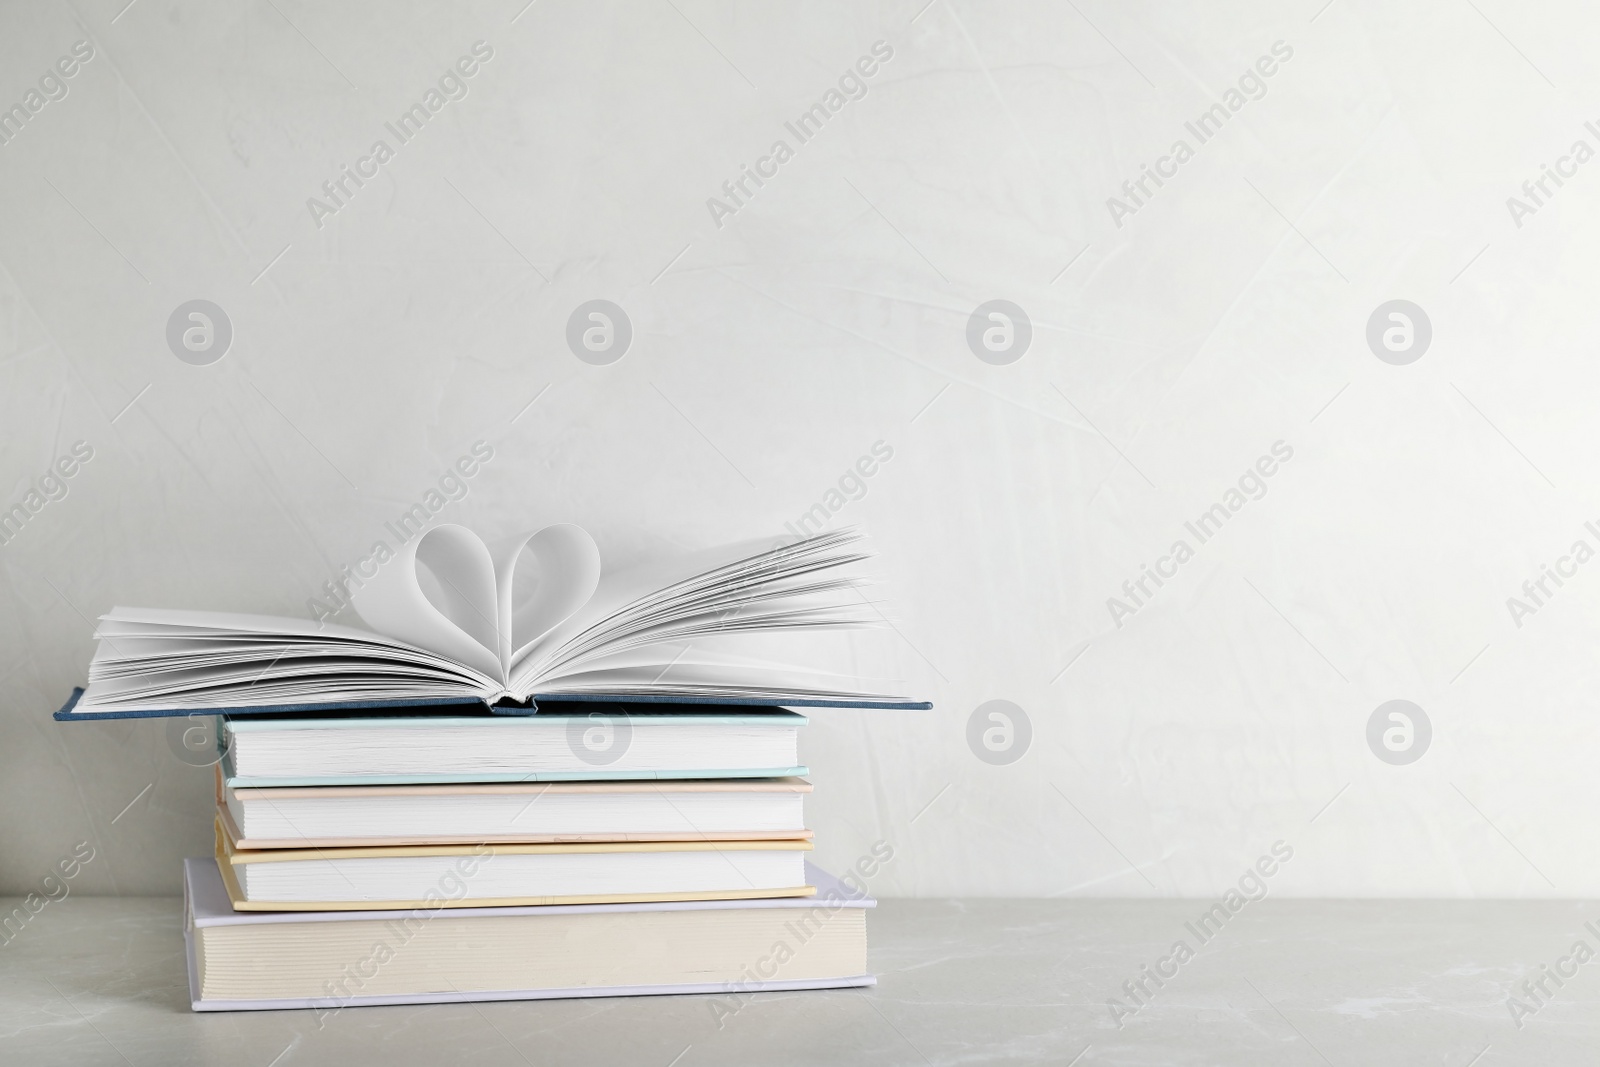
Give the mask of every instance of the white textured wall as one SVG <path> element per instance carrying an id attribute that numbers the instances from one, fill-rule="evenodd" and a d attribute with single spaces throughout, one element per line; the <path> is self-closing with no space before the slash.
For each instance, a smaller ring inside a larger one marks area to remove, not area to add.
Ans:
<path id="1" fill-rule="evenodd" d="M 75 0 L 0 10 L 0 107 L 20 102 L 80 40 L 94 53 L 0 152 L 0 507 L 43 505 L 0 550 L 0 891 L 32 887 L 82 839 L 95 842 L 79 891 L 174 891 L 180 856 L 208 850 L 210 773 L 176 758 L 159 723 L 55 724 L 48 717 L 85 671 L 92 617 L 116 603 L 295 613 L 480 440 L 494 455 L 438 517 L 497 533 L 563 519 L 588 526 L 611 562 L 782 530 L 879 442 L 894 453 L 836 515 L 874 534 L 899 620 L 887 657 L 937 704 L 933 714 L 819 712 L 807 737 L 820 856 L 837 868 L 885 838 L 896 854 L 872 884 L 882 894 L 1214 894 L 1281 838 L 1295 853 L 1271 882 L 1280 894 L 1525 896 L 1600 893 L 1595 836 L 1600 563 L 1585 563 L 1518 619 L 1506 601 L 1580 539 L 1600 549 L 1594 325 L 1600 162 L 1587 163 L 1517 219 L 1505 201 L 1580 140 L 1600 150 L 1594 11 L 1577 3 L 1108 3 L 534 3 Z M 620 362 L 591 366 L 567 348 L 568 316 L 595 298 L 624 308 L 634 335 Z M 1433 725 L 1425 756 L 1393 766 L 1368 747 L 1368 717 L 1389 699 L 1415 701 Z M 1368 317 L 1396 298 L 1422 307 L 1434 337 L 1420 360 L 1395 366 L 1368 348 Z M 168 317 L 196 298 L 221 307 L 234 333 L 222 360 L 194 366 L 168 346 Z M 995 698 L 1023 708 L 1033 735 L 1021 760 L 995 766 L 968 747 L 969 715 Z M 966 342 L 973 309 L 999 298 L 1031 319 L 1031 347 L 1009 365 L 981 361 Z M 408 144 L 385 129 L 481 40 L 493 53 Z M 785 128 L 878 43 L 893 54 L 806 144 Z M 1279 43 L 1270 79 L 1204 144 L 1187 127 Z M 382 138 L 394 155 L 332 212 L 307 203 Z M 1165 584 L 1114 616 L 1106 601 L 1183 539 L 1193 551 Z M 793 153 L 752 197 L 714 212 L 706 202 L 784 139 Z M 1183 139 L 1192 150 L 1165 185 L 1113 212 L 1106 201 Z M 1241 480 L 1253 494 L 1205 544 L 1185 528 Z M 49 502 L 39 479 L 81 440 L 93 452 Z M 1293 455 L 1258 484 L 1245 474 L 1275 447 Z"/>

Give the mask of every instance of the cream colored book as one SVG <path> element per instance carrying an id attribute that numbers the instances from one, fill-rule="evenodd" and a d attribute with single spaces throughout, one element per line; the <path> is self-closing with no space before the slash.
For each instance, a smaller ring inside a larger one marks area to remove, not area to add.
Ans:
<path id="1" fill-rule="evenodd" d="M 816 892 L 806 881 L 804 858 L 813 845 L 805 840 L 444 845 L 311 849 L 242 849 L 233 841 L 220 817 L 216 824 L 216 858 L 235 910 L 298 911 L 520 906 L 560 904 L 716 900 L 809 896 Z"/>
<path id="2" fill-rule="evenodd" d="M 214 860 L 185 860 L 186 926 L 191 1002 L 195 1011 L 312 1009 L 321 1023 L 344 1008 L 370 1005 L 697 993 L 717 995 L 712 1012 L 732 1013 L 752 992 L 873 985 L 867 958 L 866 913 L 876 902 L 808 864 L 806 879 L 819 888 L 815 897 L 526 907 L 299 912 L 235 912 Z"/>
<path id="3" fill-rule="evenodd" d="M 321 848 L 433 844 L 805 840 L 813 835 L 804 825 L 804 799 L 813 787 L 801 778 L 366 786 L 239 788 L 226 786 L 217 770 L 218 815 L 235 847 L 244 849 Z"/>

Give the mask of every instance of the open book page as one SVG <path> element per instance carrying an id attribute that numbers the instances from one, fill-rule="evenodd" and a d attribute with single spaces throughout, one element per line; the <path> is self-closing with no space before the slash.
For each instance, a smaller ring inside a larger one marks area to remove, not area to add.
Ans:
<path id="1" fill-rule="evenodd" d="M 502 630 L 493 560 L 488 548 L 470 531 L 458 525 L 442 525 L 402 546 L 398 556 L 351 598 L 364 619 L 376 629 L 468 665 L 503 682 L 506 675 L 500 649 Z"/>
<path id="2" fill-rule="evenodd" d="M 78 707 L 84 710 L 184 709 L 314 702 L 492 696 L 502 689 L 495 680 L 440 655 L 379 634 L 348 627 L 281 617 L 215 612 L 117 608 L 102 619 L 97 631 L 100 643 L 90 667 L 88 688 Z"/>
<path id="3" fill-rule="evenodd" d="M 589 534 L 573 524 L 560 524 L 512 539 L 491 550 L 473 532 L 461 526 L 448 524 L 435 527 L 402 547 L 397 556 L 351 597 L 356 610 L 373 629 L 469 666 L 506 684 L 515 658 L 591 600 L 601 575 L 598 550 Z"/>
<path id="4" fill-rule="evenodd" d="M 539 696 L 556 700 L 563 696 L 613 696 L 619 699 L 664 696 L 684 698 L 705 698 L 791 705 L 814 701 L 845 700 L 856 702 L 894 700 L 879 693 L 862 693 L 825 685 L 814 685 L 815 679 L 784 671 L 765 672 L 747 671 L 734 674 L 723 668 L 678 664 L 664 672 L 657 667 L 604 669 L 565 675 L 542 689 Z"/>
<path id="5" fill-rule="evenodd" d="M 861 702 L 890 700 L 895 681 L 838 670 L 839 665 L 851 663 L 859 634 L 821 631 L 779 632 L 719 633 L 714 640 L 650 644 L 585 660 L 582 669 L 568 671 L 537 686 L 534 695 L 541 699 L 558 699 L 563 696 L 608 694 L 641 696 L 662 695 L 713 697 L 754 700 L 771 703 L 793 703 L 774 696 L 813 699 L 831 696 Z"/>
<path id="6" fill-rule="evenodd" d="M 400 644 L 393 639 L 358 628 L 295 618 L 231 612 L 152 608 L 134 608 L 118 606 L 102 618 L 96 634 L 103 637 L 133 636 L 143 633 L 165 635 L 188 631 L 201 636 L 217 634 L 249 634 L 295 636 L 312 636 L 368 642 Z"/>
<path id="7" fill-rule="evenodd" d="M 595 661 L 616 653 L 658 644 L 664 646 L 657 660 L 662 666 L 673 660 L 672 642 L 715 638 L 737 632 L 860 627 L 874 623 L 871 607 L 858 592 L 860 580 L 847 572 L 847 567 L 866 558 L 853 531 L 840 531 L 774 550 L 757 541 L 726 546 L 683 559 L 636 568 L 603 581 L 595 597 L 581 613 L 534 648 L 530 657 L 515 666 L 511 686 L 518 692 L 549 691 L 550 683 Z"/>
<path id="8" fill-rule="evenodd" d="M 574 614 L 523 651 L 513 665 L 513 679 L 522 683 L 540 673 L 574 642 L 610 631 L 625 610 L 639 610 L 682 583 L 703 580 L 705 575 L 758 555 L 769 544 L 761 541 L 747 541 L 703 550 L 681 556 L 649 561 L 602 576 L 592 597 Z"/>
<path id="9" fill-rule="evenodd" d="M 598 547 L 588 533 L 574 524 L 560 524 L 546 528 L 531 536 L 523 535 L 504 544 L 495 554 L 502 626 L 501 658 L 508 680 L 515 663 L 525 657 L 541 640 L 592 601 L 601 580 L 602 569 Z"/>
<path id="10" fill-rule="evenodd" d="M 489 548 L 461 526 L 434 527 L 413 542 L 352 598 L 373 631 L 288 618 L 231 613 L 118 608 L 102 618 L 87 691 L 75 710 L 168 710 L 431 699 L 526 700 L 535 693 L 714 696 L 782 703 L 784 698 L 896 701 L 860 692 L 859 680 L 799 669 L 790 656 L 799 635 L 872 626 L 880 619 L 851 569 L 866 556 L 854 531 L 829 532 L 776 550 L 751 541 L 635 568 L 602 579 L 598 551 L 586 532 L 565 523 Z M 759 634 L 772 642 L 753 656 L 737 642 Z"/>

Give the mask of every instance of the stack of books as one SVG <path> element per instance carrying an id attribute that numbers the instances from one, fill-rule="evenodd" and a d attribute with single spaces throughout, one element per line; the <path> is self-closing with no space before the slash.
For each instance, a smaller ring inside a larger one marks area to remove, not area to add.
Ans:
<path id="1" fill-rule="evenodd" d="M 813 839 L 804 819 L 807 769 L 799 762 L 800 706 L 929 707 L 900 698 L 774 681 L 769 667 L 691 651 L 718 635 L 860 624 L 838 593 L 857 586 L 832 572 L 860 560 L 851 534 L 831 534 L 762 552 L 743 546 L 600 586 L 597 553 L 577 527 L 554 527 L 492 554 L 460 527 L 440 527 L 418 539 L 398 570 L 354 597 L 363 618 L 383 633 L 254 616 L 118 608 L 102 619 L 88 691 L 77 691 L 57 719 L 220 713 L 214 858 L 185 861 L 186 935 L 195 1010 L 309 1007 L 326 1013 L 351 1005 L 687 992 L 724 993 L 869 985 L 864 912 L 875 902 L 807 862 Z M 538 571 L 536 592 L 518 601 L 510 579 L 531 551 Z"/>
<path id="2" fill-rule="evenodd" d="M 223 727 L 227 753 L 219 766 L 215 861 L 190 861 L 187 869 L 191 986 L 197 1011 L 286 1006 L 336 1010 L 350 1004 L 868 985 L 864 915 L 871 898 L 845 889 L 804 861 L 812 846 L 802 807 L 809 790 L 796 748 L 804 717 L 781 709 L 741 711 L 691 706 L 668 712 L 547 706 L 529 717 L 420 715 L 235 720 Z"/>

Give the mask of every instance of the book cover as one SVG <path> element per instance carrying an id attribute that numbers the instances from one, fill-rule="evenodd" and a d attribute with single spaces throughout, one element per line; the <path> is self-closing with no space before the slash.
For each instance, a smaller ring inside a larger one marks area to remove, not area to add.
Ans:
<path id="1" fill-rule="evenodd" d="M 216 861 L 206 858 L 185 860 L 185 945 L 191 1004 L 193 1011 L 225 1011 L 311 1009 L 322 1014 L 356 1006 L 685 994 L 730 994 L 807 989 L 866 987 L 876 985 L 876 977 L 866 972 L 791 980 L 764 980 L 758 973 L 760 958 L 746 960 L 744 969 L 716 980 L 652 985 L 603 984 L 565 987 L 419 991 L 387 995 L 364 995 L 357 989 L 325 996 L 254 999 L 203 998 L 200 935 L 210 928 L 285 924 L 302 930 L 307 924 L 357 922 L 372 924 L 372 941 L 388 936 L 400 940 L 408 925 L 440 913 L 434 911 L 386 910 L 293 913 L 283 912 L 238 912 L 233 909 Z M 877 907 L 874 898 L 854 891 L 809 862 L 805 874 L 817 893 L 812 897 L 722 901 L 658 902 L 462 908 L 448 913 L 451 918 L 523 918 L 535 921 L 558 916 L 620 917 L 636 913 L 715 913 L 773 909 L 789 917 L 783 927 L 802 932 L 807 915 Z"/>
<path id="2" fill-rule="evenodd" d="M 636 748 L 608 763 L 592 763 L 576 753 L 574 729 L 581 731 L 588 719 L 563 712 L 512 718 L 422 715 L 398 717 L 371 715 L 362 717 L 258 718 L 227 721 L 218 740 L 222 748 L 220 760 L 227 786 L 238 788 L 476 783 L 537 783 L 541 782 L 803 777 L 810 772 L 806 766 L 790 762 L 743 766 L 643 766 L 638 757 L 645 731 L 674 730 L 690 727 L 796 729 L 809 723 L 805 716 L 779 708 L 766 707 L 742 712 L 706 712 L 699 708 L 670 713 L 648 711 L 632 714 L 621 704 L 613 716 L 626 723 Z M 232 735 L 273 734 L 283 731 L 328 731 L 337 733 L 388 730 L 402 736 L 406 730 L 422 729 L 486 731 L 505 738 L 505 744 L 515 744 L 512 738 L 558 735 L 564 739 L 553 754 L 530 756 L 525 763 L 499 758 L 498 765 L 425 769 L 418 766 L 388 772 L 271 774 L 241 774 L 233 750 Z M 786 749 L 781 758 L 793 759 L 795 752 Z"/>
<path id="3" fill-rule="evenodd" d="M 775 888 L 679 892 L 450 899 L 446 896 L 378 901 L 247 901 L 236 868 L 251 864 L 415 857 L 458 857 L 462 862 L 502 856 L 574 853 L 792 851 L 810 852 L 814 845 L 808 840 L 685 842 L 634 842 L 474 845 L 385 846 L 362 848 L 244 850 L 237 846 L 220 817 L 215 821 L 216 859 L 233 908 L 238 911 L 351 911 L 432 908 L 490 907 L 701 900 L 740 900 L 767 897 L 807 897 L 815 894 L 815 887 L 807 884 Z"/>
<path id="4" fill-rule="evenodd" d="M 246 788 L 239 790 L 227 785 L 219 764 L 216 769 L 215 784 L 218 813 L 230 840 L 240 849 L 368 847 L 386 845 L 509 843 L 599 843 L 621 841 L 646 842 L 684 840 L 812 840 L 811 829 L 739 831 L 669 831 L 647 832 L 432 836 L 406 836 L 246 838 L 238 826 L 228 802 L 230 794 L 248 802 L 264 802 L 275 806 L 294 801 L 333 798 L 396 798 L 407 799 L 463 797 L 513 798 L 519 804 L 547 796 L 597 797 L 632 794 L 663 795 L 669 798 L 688 793 L 729 795 L 783 793 L 810 795 L 812 784 L 799 777 L 666 780 L 574 781 L 546 783 L 518 783 Z"/>

